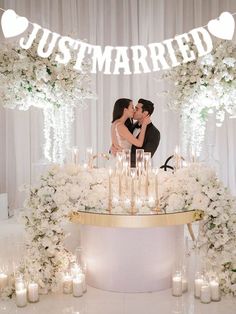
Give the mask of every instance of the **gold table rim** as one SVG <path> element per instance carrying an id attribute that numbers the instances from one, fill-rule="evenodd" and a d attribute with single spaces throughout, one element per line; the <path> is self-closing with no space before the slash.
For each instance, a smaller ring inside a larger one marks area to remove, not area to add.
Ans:
<path id="1" fill-rule="evenodd" d="M 189 211 L 160 214 L 154 214 L 144 215 L 146 214 L 138 215 L 126 215 L 103 213 L 95 213 L 79 211 L 80 212 L 74 212 L 69 215 L 71 222 L 76 223 L 87 225 L 98 226 L 103 227 L 126 228 L 142 228 L 159 227 L 172 226 L 177 225 L 190 224 L 195 221 L 201 220 L 203 212 L 198 210 L 193 210 Z"/>

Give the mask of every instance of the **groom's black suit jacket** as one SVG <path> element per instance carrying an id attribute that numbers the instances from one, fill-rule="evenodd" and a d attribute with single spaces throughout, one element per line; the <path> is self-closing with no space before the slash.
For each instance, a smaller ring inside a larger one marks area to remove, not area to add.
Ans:
<path id="1" fill-rule="evenodd" d="M 136 149 L 144 149 L 145 152 L 151 152 L 151 156 L 152 158 L 157 149 L 160 141 L 160 133 L 158 129 L 152 124 L 154 123 L 149 123 L 147 126 L 144 139 L 143 146 L 141 147 L 137 147 L 133 145 L 132 144 L 131 151 L 131 167 L 135 167 L 136 159 Z M 132 124 L 131 122 L 127 122 L 126 124 L 129 130 L 133 133 L 134 129 L 138 126 L 138 123 Z M 137 137 L 138 138 L 139 134 Z"/>

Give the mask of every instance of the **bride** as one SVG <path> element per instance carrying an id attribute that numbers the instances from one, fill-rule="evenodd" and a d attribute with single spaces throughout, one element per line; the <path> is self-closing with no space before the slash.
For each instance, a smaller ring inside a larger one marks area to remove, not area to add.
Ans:
<path id="1" fill-rule="evenodd" d="M 131 149 L 131 146 L 134 145 L 137 147 L 142 147 L 145 135 L 147 125 L 151 122 L 149 116 L 145 117 L 142 124 L 139 136 L 137 138 L 130 132 L 125 123 L 128 119 L 132 119 L 134 114 L 134 109 L 132 100 L 124 98 L 116 100 L 113 111 L 113 117 L 111 129 L 112 147 L 117 149 L 114 149 L 112 151 L 115 156 L 117 150 L 119 151 L 123 149 Z"/>

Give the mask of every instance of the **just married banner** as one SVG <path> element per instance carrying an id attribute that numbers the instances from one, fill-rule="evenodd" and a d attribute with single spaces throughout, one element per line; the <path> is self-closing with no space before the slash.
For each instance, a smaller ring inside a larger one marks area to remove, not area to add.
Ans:
<path id="1" fill-rule="evenodd" d="M 193 29 L 188 32 L 163 41 L 155 43 L 151 43 L 146 46 L 140 45 L 135 45 L 130 47 L 122 46 L 103 46 L 94 45 L 66 36 L 61 35 L 44 28 L 37 24 L 29 22 L 27 18 L 19 16 L 12 10 L 2 10 L 4 11 L 2 15 L 1 22 L 2 30 L 5 38 L 10 38 L 18 36 L 28 31 L 26 36 L 20 38 L 19 43 L 20 47 L 27 50 L 31 47 L 37 36 L 41 37 L 37 49 L 37 54 L 43 58 L 48 58 L 53 52 L 56 47 L 58 51 L 55 57 L 55 61 L 66 66 L 72 59 L 72 52 L 76 54 L 76 59 L 73 68 L 83 73 L 82 66 L 84 58 L 88 57 L 92 59 L 91 73 L 97 73 L 99 70 L 105 74 L 133 74 L 146 73 L 169 69 L 187 62 L 192 61 L 211 52 L 213 48 L 212 35 L 221 39 L 232 40 L 234 34 L 235 24 L 233 14 L 224 11 L 217 19 L 212 20 L 205 26 Z M 195 46 L 197 53 L 190 48 L 190 42 Z"/>

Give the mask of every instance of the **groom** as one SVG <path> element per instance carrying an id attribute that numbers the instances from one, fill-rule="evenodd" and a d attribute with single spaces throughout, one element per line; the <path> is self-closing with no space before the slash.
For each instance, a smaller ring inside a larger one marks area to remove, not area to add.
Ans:
<path id="1" fill-rule="evenodd" d="M 142 147 L 137 147 L 133 145 L 132 144 L 131 151 L 131 167 L 135 167 L 136 159 L 136 149 L 144 149 L 145 152 L 151 152 L 151 157 L 154 157 L 153 156 L 156 151 L 160 141 L 160 133 L 158 129 L 154 126 L 152 122 L 147 125 L 144 141 Z M 139 99 L 138 103 L 135 108 L 134 119 L 138 121 L 134 124 L 132 124 L 131 121 L 127 121 L 126 125 L 133 134 L 134 136 L 138 138 L 143 120 L 147 115 L 151 116 L 154 110 L 154 105 L 151 101 L 143 99 Z"/>

